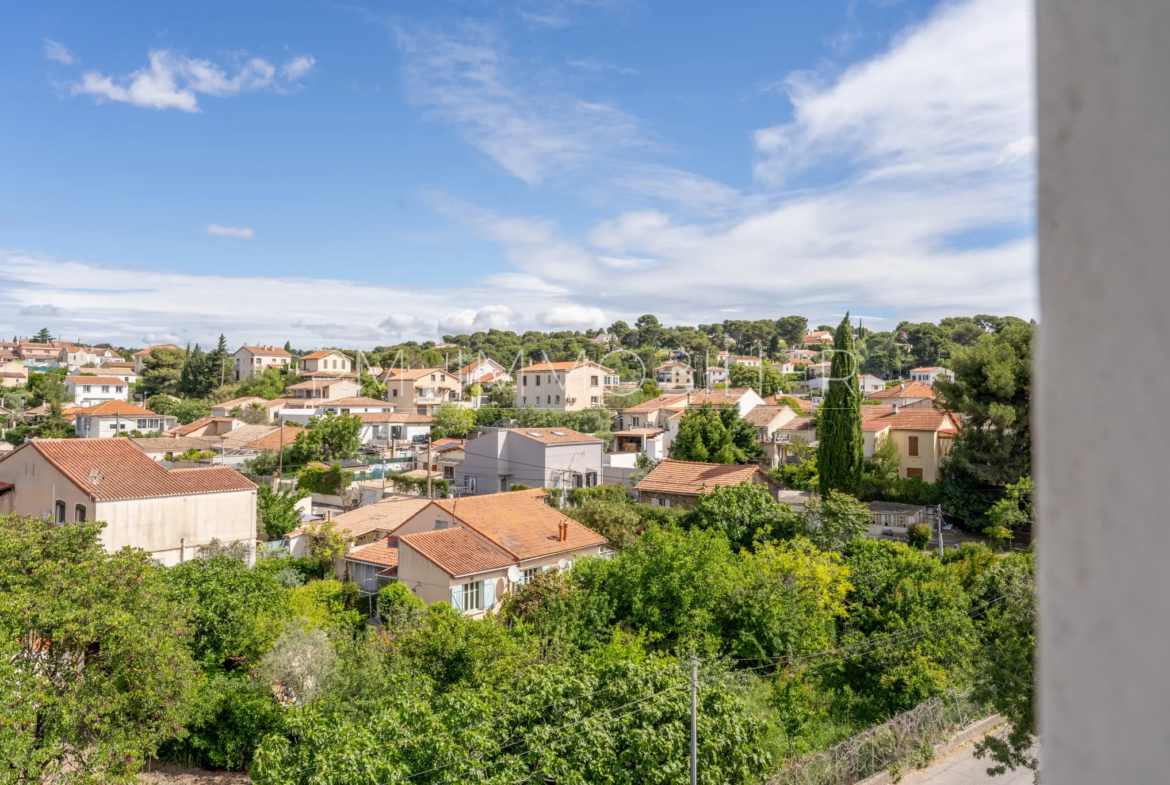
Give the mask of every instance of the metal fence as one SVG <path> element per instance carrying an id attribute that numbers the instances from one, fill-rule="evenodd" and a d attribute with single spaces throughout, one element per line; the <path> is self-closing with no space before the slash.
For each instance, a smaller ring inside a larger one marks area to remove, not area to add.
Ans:
<path id="1" fill-rule="evenodd" d="M 900 770 L 909 766 L 928 762 L 933 755 L 934 746 L 945 741 L 961 729 L 986 716 L 988 712 L 965 695 L 952 692 L 942 697 L 931 698 L 914 708 L 821 752 L 796 761 L 768 780 L 768 785 L 853 785 L 885 769 Z"/>

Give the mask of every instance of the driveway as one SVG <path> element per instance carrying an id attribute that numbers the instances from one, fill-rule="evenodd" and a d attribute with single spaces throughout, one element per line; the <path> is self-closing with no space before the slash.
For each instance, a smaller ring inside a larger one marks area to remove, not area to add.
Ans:
<path id="1" fill-rule="evenodd" d="M 990 777 L 985 772 L 991 762 L 989 758 L 978 760 L 973 757 L 974 745 L 968 744 L 947 756 L 934 761 L 928 768 L 920 770 L 900 781 L 899 785 L 1032 785 L 1034 772 L 1024 769 L 1009 771 L 1002 776 Z"/>

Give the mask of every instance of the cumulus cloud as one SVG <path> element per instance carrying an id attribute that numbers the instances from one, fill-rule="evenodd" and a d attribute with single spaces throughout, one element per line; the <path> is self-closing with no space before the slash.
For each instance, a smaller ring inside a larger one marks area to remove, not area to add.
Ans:
<path id="1" fill-rule="evenodd" d="M 241 228 L 222 226 L 214 224 L 209 224 L 205 231 L 208 234 L 233 237 L 245 239 L 250 239 L 254 237 L 254 231 L 250 228 Z"/>
<path id="2" fill-rule="evenodd" d="M 415 315 L 396 313 L 390 315 L 381 321 L 378 326 L 386 336 L 396 338 L 400 337 L 404 334 L 430 332 L 429 323 Z"/>
<path id="3" fill-rule="evenodd" d="M 566 305 L 553 308 L 537 314 L 537 321 L 544 326 L 555 329 L 570 327 L 591 328 L 602 327 L 607 324 L 606 314 L 600 308 L 578 305 Z"/>
<path id="4" fill-rule="evenodd" d="M 439 322 L 439 330 L 444 333 L 468 333 L 493 329 L 510 330 L 515 326 L 518 316 L 511 308 L 505 305 L 490 305 L 475 309 L 460 309 L 449 312 L 442 317 Z"/>
<path id="5" fill-rule="evenodd" d="M 315 61 L 310 55 L 299 55 L 289 60 L 279 69 L 264 58 L 241 58 L 230 70 L 208 60 L 189 57 L 163 49 L 151 51 L 148 56 L 149 66 L 135 71 L 124 77 L 109 76 L 95 70 L 83 73 L 81 81 L 72 86 L 72 93 L 91 95 L 99 102 L 112 101 L 158 109 L 175 109 L 192 113 L 201 111 L 196 97 L 200 94 L 218 97 L 227 97 L 260 90 L 285 90 L 313 69 Z"/>
<path id="6" fill-rule="evenodd" d="M 44 55 L 47 59 L 67 65 L 72 64 L 77 60 L 65 45 L 50 39 L 45 39 L 43 51 Z"/>
<path id="7" fill-rule="evenodd" d="M 44 304 L 26 306 L 20 309 L 20 315 L 35 316 L 48 316 L 55 317 L 60 315 L 61 309 L 56 306 Z"/>

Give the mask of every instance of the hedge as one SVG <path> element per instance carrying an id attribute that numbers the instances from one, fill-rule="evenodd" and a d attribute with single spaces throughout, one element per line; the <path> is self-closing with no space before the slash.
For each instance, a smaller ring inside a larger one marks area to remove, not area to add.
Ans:
<path id="1" fill-rule="evenodd" d="M 297 481 L 299 487 L 310 492 L 328 495 L 340 495 L 353 481 L 354 472 L 350 470 L 343 470 L 338 462 L 329 467 L 318 465 L 305 466 L 297 472 Z"/>
<path id="2" fill-rule="evenodd" d="M 399 493 L 416 493 L 421 496 L 426 496 L 427 482 L 426 478 L 418 478 L 392 474 L 386 476 L 387 482 Z M 432 477 L 432 492 L 435 498 L 448 498 L 450 491 L 450 485 L 448 480 L 438 477 Z"/>

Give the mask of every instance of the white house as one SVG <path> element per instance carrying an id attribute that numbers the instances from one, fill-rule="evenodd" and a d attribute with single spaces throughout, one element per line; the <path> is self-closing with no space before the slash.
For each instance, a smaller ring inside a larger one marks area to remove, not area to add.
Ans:
<path id="1" fill-rule="evenodd" d="M 527 428 L 505 429 L 491 429 L 484 435 L 466 442 L 464 460 L 455 470 L 456 485 L 467 495 L 490 494 L 509 490 L 512 483 L 533 487 L 564 488 L 590 487 L 600 484 L 604 443 L 596 437 L 565 428 Z"/>
<path id="2" fill-rule="evenodd" d="M 253 375 L 257 375 L 269 368 L 289 368 L 291 361 L 291 354 L 281 347 L 244 345 L 233 354 L 233 373 L 235 381 L 239 381 Z"/>
<path id="3" fill-rule="evenodd" d="M 955 373 L 949 369 L 938 366 L 911 368 L 910 375 L 911 381 L 915 381 L 930 385 L 936 378 L 943 377 L 952 382 L 955 380 Z"/>
<path id="4" fill-rule="evenodd" d="M 130 385 L 122 379 L 105 376 L 86 376 L 67 376 L 65 382 L 66 391 L 74 397 L 74 403 L 83 407 L 87 407 L 110 401 L 128 401 Z"/>
<path id="5" fill-rule="evenodd" d="M 72 410 L 75 432 L 79 438 L 104 438 L 137 431 L 143 434 L 165 431 L 176 426 L 176 418 L 172 416 L 163 416 L 124 401 L 108 401 L 94 406 Z"/>

